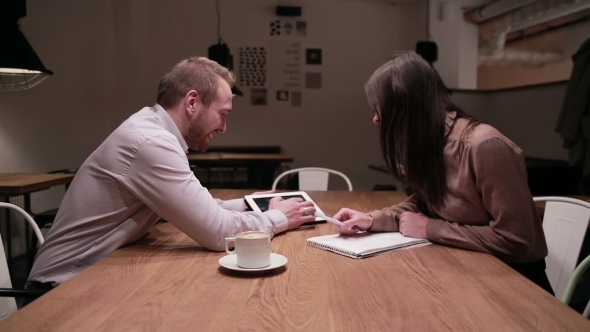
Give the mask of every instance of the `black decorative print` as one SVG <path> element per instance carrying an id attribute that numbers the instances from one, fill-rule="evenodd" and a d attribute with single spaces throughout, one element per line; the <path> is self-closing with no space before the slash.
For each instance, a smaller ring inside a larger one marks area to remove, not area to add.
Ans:
<path id="1" fill-rule="evenodd" d="M 280 20 L 277 20 L 270 23 L 270 36 L 274 36 L 281 35 L 281 24 Z"/>
<path id="2" fill-rule="evenodd" d="M 267 105 L 268 99 L 268 92 L 266 88 L 252 88 L 251 91 L 251 104 L 254 105 Z"/>
<path id="3" fill-rule="evenodd" d="M 267 75 L 267 71 L 266 67 L 267 63 L 267 50 L 263 47 L 239 47 L 239 69 L 238 78 L 240 86 L 255 87 L 262 87 L 266 86 Z"/>

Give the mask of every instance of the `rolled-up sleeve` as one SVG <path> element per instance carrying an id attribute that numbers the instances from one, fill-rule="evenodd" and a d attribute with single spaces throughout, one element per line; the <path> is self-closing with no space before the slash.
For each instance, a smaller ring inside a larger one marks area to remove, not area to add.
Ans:
<path id="1" fill-rule="evenodd" d="M 278 210 L 273 210 L 265 212 L 242 212 L 237 206 L 239 200 L 217 201 L 213 198 L 207 189 L 202 186 L 191 171 L 185 153 L 177 147 L 178 143 L 166 137 L 158 137 L 149 139 L 139 146 L 129 168 L 125 174 L 122 184 L 140 200 L 161 217 L 178 228 L 204 247 L 211 250 L 224 250 L 226 238 L 243 231 L 254 230 L 266 231 L 274 235 L 287 229 L 288 223 L 286 216 Z"/>

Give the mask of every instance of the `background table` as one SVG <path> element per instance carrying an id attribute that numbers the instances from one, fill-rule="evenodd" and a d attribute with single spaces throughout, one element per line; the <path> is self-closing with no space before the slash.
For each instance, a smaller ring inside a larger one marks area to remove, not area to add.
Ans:
<path id="1" fill-rule="evenodd" d="M 234 145 L 232 146 L 209 146 L 207 149 L 207 153 L 211 152 L 230 153 L 281 153 L 283 148 L 279 145 Z M 189 152 L 198 152 L 193 150 L 189 150 Z"/>
<path id="2" fill-rule="evenodd" d="M 190 165 L 207 168 L 216 167 L 228 167 L 237 168 L 242 167 L 247 168 L 248 187 L 254 189 L 270 189 L 275 177 L 275 171 L 281 164 L 294 161 L 292 157 L 281 153 L 225 153 L 210 152 L 206 153 L 189 153 L 187 156 Z"/>
<path id="3" fill-rule="evenodd" d="M 510 331 L 590 331 L 590 322 L 491 255 L 433 245 L 356 260 L 306 245 L 306 238 L 335 232 L 331 224 L 320 224 L 277 235 L 272 241 L 272 250 L 289 258 L 287 266 L 266 273 L 249 275 L 236 273 L 219 266 L 218 260 L 226 254 L 211 252 L 203 249 L 167 222 L 155 226 L 147 237 L 134 244 L 118 250 L 10 317 L 0 324 L 1 331 L 59 330 L 100 331 L 223 331 L 244 330 L 267 331 Z M 308 192 L 326 213 L 333 214 L 343 206 L 365 211 L 393 204 L 406 198 L 399 192 L 333 192 Z M 240 197 L 250 191 L 226 190 L 213 190 L 213 196 L 225 199 Z"/>
<path id="4" fill-rule="evenodd" d="M 9 197 L 29 194 L 33 192 L 44 190 L 54 186 L 70 183 L 73 180 L 74 174 L 63 174 L 41 173 L 0 173 L 0 196 Z"/>
<path id="5" fill-rule="evenodd" d="M 5 202 L 9 202 L 9 197 L 20 196 L 24 196 L 24 210 L 28 213 L 32 215 L 30 195 L 31 193 L 48 189 L 54 186 L 69 184 L 74 179 L 74 174 L 28 173 L 0 173 L 0 197 L 4 197 Z M 10 211 L 5 209 L 7 224 L 6 229 L 7 257 L 9 268 L 12 261 L 12 225 L 10 219 Z M 29 226 L 25 222 L 26 244 L 26 248 L 30 248 Z M 27 258 L 27 271 L 29 271 L 34 257 L 33 253 L 28 253 Z"/>

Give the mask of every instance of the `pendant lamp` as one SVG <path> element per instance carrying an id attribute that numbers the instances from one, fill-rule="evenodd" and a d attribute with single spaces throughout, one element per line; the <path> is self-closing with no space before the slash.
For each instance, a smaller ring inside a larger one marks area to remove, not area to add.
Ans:
<path id="1" fill-rule="evenodd" d="M 233 71 L 233 56 L 230 51 L 228 46 L 223 40 L 220 35 L 220 30 L 221 22 L 220 17 L 219 0 L 216 0 L 217 33 L 218 42 L 208 48 L 208 58 L 214 61 L 227 68 L 228 70 Z M 243 93 L 235 84 L 231 89 L 233 96 L 239 96 L 243 97 Z"/>
<path id="2" fill-rule="evenodd" d="M 26 5 L 25 0 L 0 0 L 0 91 L 18 91 L 30 89 L 54 73 L 45 67 L 19 28 L 18 24 L 18 20 L 26 15 Z"/>

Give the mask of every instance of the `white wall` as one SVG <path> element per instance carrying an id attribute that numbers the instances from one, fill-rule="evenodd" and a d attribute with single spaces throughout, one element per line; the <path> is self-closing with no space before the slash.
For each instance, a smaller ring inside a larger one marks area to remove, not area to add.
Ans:
<path id="1" fill-rule="evenodd" d="M 447 1 L 433 0 L 428 0 L 429 5 L 428 10 L 429 34 L 433 41 L 437 43 L 438 51 L 438 59 L 433 65 L 441 77 L 447 87 L 453 89 L 476 89 L 477 83 L 478 26 L 464 21 L 462 6 L 466 1 L 454 0 Z"/>
<path id="2" fill-rule="evenodd" d="M 112 20 L 109 1 L 84 2 L 65 0 L 46 1 L 30 0 L 26 2 L 28 14 L 22 22 L 23 31 L 46 66 L 56 74 L 31 90 L 9 93 L 0 93 L 0 172 L 41 172 L 80 165 L 91 151 L 97 146 L 112 129 L 110 121 L 111 106 L 112 46 Z M 34 209 L 39 210 L 55 207 L 58 203 L 61 195 L 45 200 L 39 197 L 49 195 L 33 194 Z M 64 188 L 56 188 L 55 192 L 63 192 Z"/>
<path id="3" fill-rule="evenodd" d="M 129 0 L 85 2 L 70 0 L 28 0 L 28 15 L 22 21 L 23 31 L 43 61 L 56 74 L 32 90 L 0 94 L 0 172 L 43 172 L 55 169 L 79 166 L 119 123 L 143 106 L 153 104 L 159 78 L 171 66 L 182 58 L 193 55 L 206 55 L 207 48 L 216 41 L 215 1 L 196 3 L 190 0 L 158 1 Z M 303 107 L 295 108 L 275 102 L 273 89 L 268 92 L 271 97 L 267 106 L 250 106 L 248 98 L 236 98 L 226 133 L 215 138 L 212 145 L 231 145 L 278 144 L 296 160 L 291 167 L 315 165 L 336 168 L 349 175 L 356 189 L 369 189 L 376 183 L 391 183 L 390 177 L 367 169 L 368 163 L 382 163 L 375 126 L 371 122 L 371 113 L 366 103 L 362 86 L 370 74 L 396 50 L 414 49 L 417 41 L 425 38 L 425 7 L 420 5 L 393 5 L 370 1 L 301 0 L 304 20 L 308 22 L 308 36 L 303 40 L 303 47 L 323 48 L 324 65 L 317 67 L 323 74 L 323 88 L 319 90 L 303 90 Z M 452 96 L 459 106 L 497 127 L 521 146 L 529 156 L 565 159 L 566 155 L 553 129 L 565 89 L 564 85 L 495 93 L 456 93 Z M 239 46 L 266 45 L 274 38 L 269 36 L 269 22 L 274 20 L 273 7 L 278 2 L 269 0 L 221 0 L 222 36 L 236 56 Z M 34 212 L 58 206 L 63 188 L 55 189 L 33 195 Z"/>
<path id="4" fill-rule="evenodd" d="M 23 29 L 44 64 L 56 73 L 34 89 L 21 92 L 0 94 L 0 172 L 43 172 L 55 169 L 79 166 L 119 123 L 143 106 L 154 104 L 159 77 L 179 60 L 192 55 L 206 55 L 207 48 L 216 41 L 215 1 L 198 1 L 182 0 L 166 1 L 120 0 L 84 2 L 71 0 L 28 0 L 27 4 L 28 14 L 22 21 Z M 360 1 L 302 0 L 303 19 L 307 21 L 307 38 L 302 39 L 303 47 L 323 48 L 324 64 L 316 68 L 323 73 L 323 88 L 319 90 L 303 90 L 303 107 L 297 108 L 282 105 L 273 100 L 274 90 L 269 90 L 269 106 L 251 106 L 247 98 L 235 98 L 234 109 L 228 121 L 228 132 L 215 138 L 212 145 L 239 145 L 262 144 L 281 145 L 286 153 L 294 157 L 293 167 L 315 165 L 335 168 L 349 175 L 356 189 L 370 189 L 374 184 L 390 181 L 388 177 L 367 169 L 368 163 L 381 163 L 376 130 L 371 121 L 372 115 L 364 97 L 363 84 L 370 74 L 396 50 L 414 48 L 417 41 L 424 38 L 423 7 L 416 5 L 397 5 Z M 235 55 L 240 46 L 269 45 L 269 22 L 278 18 L 273 13 L 276 0 L 221 0 L 222 36 Z M 33 195 L 33 210 L 37 211 L 58 206 L 61 188 Z"/>

